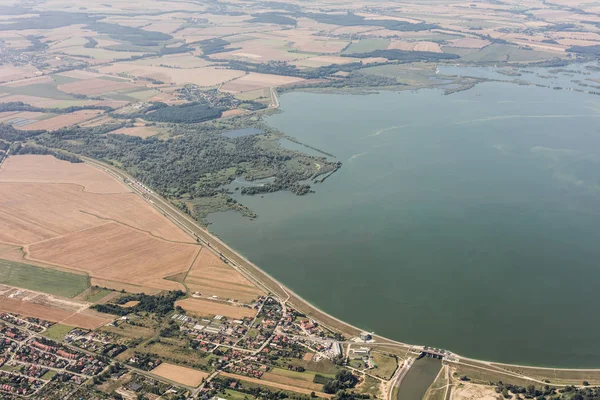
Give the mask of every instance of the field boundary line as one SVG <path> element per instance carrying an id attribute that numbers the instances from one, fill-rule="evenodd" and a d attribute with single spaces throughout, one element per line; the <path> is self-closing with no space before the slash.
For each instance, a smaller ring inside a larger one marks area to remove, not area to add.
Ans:
<path id="1" fill-rule="evenodd" d="M 78 187 L 80 192 L 95 195 L 105 196 L 126 195 L 134 193 L 130 190 L 124 192 L 111 192 L 105 193 L 93 192 L 86 189 L 85 185 L 73 182 L 54 182 L 32 181 L 0 181 L 0 185 L 19 184 L 24 184 L 47 185 L 62 185 L 73 186 Z"/>
<path id="2" fill-rule="evenodd" d="M 27 255 L 29 251 L 29 247 L 35 245 L 47 242 L 52 240 L 59 239 L 60 239 L 68 235 L 74 234 L 78 234 L 95 228 L 105 226 L 114 222 L 108 222 L 97 225 L 95 225 L 91 227 L 83 228 L 83 229 L 65 233 L 59 234 L 59 236 L 57 236 L 39 241 L 30 243 L 23 245 L 23 252 Z"/>
<path id="3" fill-rule="evenodd" d="M 117 220 L 106 217 L 103 217 L 87 211 L 81 210 L 77 210 L 84 214 L 93 216 L 101 220 L 107 221 L 121 225 L 136 231 L 152 236 L 152 237 L 165 242 L 177 244 L 200 246 L 199 243 L 178 241 L 166 239 L 160 236 L 158 236 L 150 231 L 144 230 L 128 224 Z M 98 226 L 103 226 L 107 224 L 98 225 Z"/>

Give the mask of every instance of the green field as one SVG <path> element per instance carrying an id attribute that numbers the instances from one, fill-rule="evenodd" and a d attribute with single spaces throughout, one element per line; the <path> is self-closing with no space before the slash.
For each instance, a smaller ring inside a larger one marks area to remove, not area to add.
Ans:
<path id="1" fill-rule="evenodd" d="M 62 342 L 64 338 L 74 327 L 60 324 L 55 324 L 42 333 L 43 335 L 60 342 Z"/>
<path id="2" fill-rule="evenodd" d="M 255 397 L 248 394 L 236 391 L 230 389 L 226 389 L 224 394 L 219 394 L 219 396 L 223 395 L 223 398 L 227 399 L 236 400 L 240 400 L 249 399 L 247 400 L 255 399 Z"/>
<path id="3" fill-rule="evenodd" d="M 112 292 L 111 290 L 103 289 L 96 289 L 92 288 L 90 294 L 86 296 L 84 300 L 90 302 L 95 303 L 102 299 Z"/>
<path id="4" fill-rule="evenodd" d="M 370 39 L 362 39 L 356 42 L 351 43 L 342 53 L 344 54 L 363 53 L 367 53 L 376 50 L 380 50 L 387 49 L 391 41 L 388 39 L 372 38 Z"/>
<path id="5" fill-rule="evenodd" d="M 334 363 L 327 359 L 322 360 L 318 362 L 302 360 L 300 359 L 293 358 L 291 359 L 286 359 L 285 361 L 292 365 L 304 367 L 307 372 L 313 372 L 330 378 L 334 377 L 338 370 L 339 369 Z"/>
<path id="6" fill-rule="evenodd" d="M 357 387 L 356 391 L 364 394 L 368 394 L 374 396 L 372 397 L 377 397 L 379 393 L 379 391 L 380 381 L 377 380 L 367 375 L 364 378 L 364 383 L 358 387 Z"/>
<path id="7" fill-rule="evenodd" d="M 298 372 L 285 369 L 281 368 L 275 368 L 270 372 L 276 375 L 284 376 L 292 378 L 309 382 L 313 382 L 316 373 L 312 371 Z"/>
<path id="8" fill-rule="evenodd" d="M 397 367 L 397 363 L 396 358 L 383 353 L 377 352 L 373 352 L 372 355 L 376 367 L 373 371 L 373 375 L 377 376 L 384 379 L 390 379 Z"/>
<path id="9" fill-rule="evenodd" d="M 89 277 L 86 275 L 73 273 L 38 267 L 26 264 L 4 260 L 0 260 L 0 284 L 18 287 L 70 298 L 74 297 L 82 292 L 89 287 Z"/>

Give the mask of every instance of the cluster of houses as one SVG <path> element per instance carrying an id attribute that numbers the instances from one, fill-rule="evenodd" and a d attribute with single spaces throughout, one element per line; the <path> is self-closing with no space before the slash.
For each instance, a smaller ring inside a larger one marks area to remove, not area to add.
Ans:
<path id="1" fill-rule="evenodd" d="M 44 385 L 44 381 L 31 377 L 27 377 L 3 371 L 0 371 L 0 392 L 15 394 L 26 396 L 32 394 Z"/>
<path id="2" fill-rule="evenodd" d="M 114 343 L 112 334 L 104 332 L 95 332 L 76 328 L 72 330 L 65 336 L 64 341 L 69 344 L 93 353 L 113 358 L 127 349 L 125 346 Z"/>

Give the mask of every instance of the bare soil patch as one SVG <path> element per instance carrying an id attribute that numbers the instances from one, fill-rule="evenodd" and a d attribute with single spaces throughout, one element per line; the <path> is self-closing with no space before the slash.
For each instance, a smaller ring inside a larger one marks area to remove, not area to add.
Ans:
<path id="1" fill-rule="evenodd" d="M 460 384 L 452 388 L 451 396 L 451 400 L 497 400 L 500 396 L 495 391 L 493 387 L 473 384 Z"/>
<path id="2" fill-rule="evenodd" d="M 180 306 L 185 310 L 193 314 L 201 316 L 211 316 L 220 315 L 235 319 L 241 319 L 245 317 L 254 317 L 256 313 L 256 310 L 241 306 L 236 306 L 221 302 L 191 298 L 190 298 L 176 302 L 176 305 Z"/>
<path id="3" fill-rule="evenodd" d="M 187 386 L 196 387 L 202 383 L 202 379 L 208 377 L 208 373 L 201 371 L 192 369 L 167 363 L 163 363 L 151 371 L 154 374 Z"/>

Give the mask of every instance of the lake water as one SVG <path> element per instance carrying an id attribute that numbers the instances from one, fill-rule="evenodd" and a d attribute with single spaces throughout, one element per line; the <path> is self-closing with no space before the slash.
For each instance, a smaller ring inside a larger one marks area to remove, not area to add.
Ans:
<path id="1" fill-rule="evenodd" d="M 302 197 L 286 193 L 235 197 L 260 215 L 252 222 L 232 212 L 210 215 L 211 230 L 273 276 L 322 309 L 364 329 L 405 342 L 445 348 L 466 356 L 504 362 L 570 367 L 600 367 L 600 296 L 597 287 L 600 277 L 600 96 L 498 82 L 481 84 L 470 90 L 445 96 L 437 89 L 358 96 L 291 92 L 280 97 L 282 113 L 269 117 L 266 122 L 307 144 L 336 155 L 345 165 L 324 183 L 312 186 L 317 193 Z"/>

